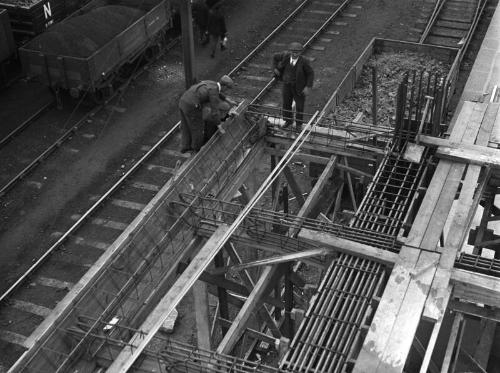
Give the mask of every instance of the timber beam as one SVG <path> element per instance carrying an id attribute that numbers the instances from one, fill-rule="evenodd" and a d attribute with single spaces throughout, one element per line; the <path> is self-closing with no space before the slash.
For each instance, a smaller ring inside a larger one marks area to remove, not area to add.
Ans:
<path id="1" fill-rule="evenodd" d="M 500 308 L 488 308 L 482 307 L 474 303 L 466 302 L 462 302 L 458 300 L 451 300 L 449 304 L 449 308 L 454 311 L 457 312 L 472 316 L 490 320 L 497 322 L 500 322 Z"/>
<path id="2" fill-rule="evenodd" d="M 455 142 L 450 140 L 423 135 L 419 135 L 420 142 L 428 146 L 438 147 L 436 154 L 438 157 L 448 159 L 455 162 L 467 163 L 481 166 L 488 165 L 494 168 L 500 168 L 500 150 L 498 149 L 482 145 L 472 144 L 465 144 L 461 142 Z"/>
<path id="3" fill-rule="evenodd" d="M 453 296 L 467 301 L 485 304 L 494 307 L 500 308 L 500 278 L 455 268 L 451 273 L 451 279 L 454 284 Z"/>
<path id="4" fill-rule="evenodd" d="M 462 179 L 466 164 L 441 160 L 438 164 L 404 246 L 401 250 L 390 276 L 385 290 L 375 314 L 361 351 L 357 359 L 353 372 L 358 373 L 402 373 L 417 329 L 440 264 L 441 252 L 438 243 Z M 477 141 L 477 145 L 484 145 L 483 139 L 489 136 L 498 108 L 496 104 L 490 105 L 479 103 L 465 102 L 453 128 L 450 138 L 451 142 L 473 143 Z M 448 300 L 446 273 L 442 273 L 443 281 L 438 281 L 439 289 L 444 289 L 442 303 L 447 304 Z M 432 333 L 437 336 L 440 322 L 439 318 Z M 477 183 L 479 174 L 476 169 L 471 180 Z M 465 238 L 462 234 L 458 239 L 459 243 Z M 457 237 L 449 237 L 449 241 L 457 240 Z M 462 246 L 453 244 L 453 250 Z M 433 346 L 426 350 L 432 352 Z M 453 266 L 454 256 L 451 261 Z"/>
<path id="5" fill-rule="evenodd" d="M 301 229 L 297 238 L 305 240 L 319 246 L 325 246 L 339 252 L 344 252 L 356 256 L 376 261 L 392 267 L 397 260 L 399 254 L 353 241 L 337 237 L 329 233 L 311 230 L 309 229 Z"/>
<path id="6" fill-rule="evenodd" d="M 220 267 L 221 270 L 217 269 L 212 271 L 212 273 L 205 271 L 200 275 L 199 279 L 207 283 L 227 290 L 237 294 L 243 297 L 249 297 L 250 292 L 245 286 L 233 281 L 217 276 L 217 274 L 224 273 L 226 269 L 230 268 L 232 267 Z M 263 298 L 263 302 L 273 306 L 282 308 L 284 305 L 281 301 L 272 297 L 268 296 Z M 188 267 L 188 263 L 183 263 L 177 268 L 182 272 Z"/>
<path id="7" fill-rule="evenodd" d="M 299 153 L 294 154 L 293 159 L 298 159 L 307 162 L 312 162 L 327 165 L 331 158 L 301 152 L 297 152 Z M 335 167 L 355 175 L 359 176 L 364 177 L 366 181 L 370 181 L 373 177 L 373 175 L 353 167 L 350 167 L 344 164 L 337 163 Z M 285 150 L 271 147 L 266 147 L 264 150 L 265 153 L 274 156 L 282 156 L 285 154 Z"/>

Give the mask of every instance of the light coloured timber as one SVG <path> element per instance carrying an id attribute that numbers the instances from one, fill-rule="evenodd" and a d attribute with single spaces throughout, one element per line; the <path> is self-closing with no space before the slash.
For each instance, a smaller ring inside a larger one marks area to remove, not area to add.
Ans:
<path id="1" fill-rule="evenodd" d="M 207 188 L 213 188 L 214 180 L 225 180 L 226 175 L 216 175 L 216 179 L 213 174 L 207 175 L 192 171 L 195 166 L 199 169 L 211 169 L 206 167 L 199 167 L 210 160 L 206 156 L 211 150 L 207 143 L 196 157 L 192 157 L 178 168 L 175 175 L 166 183 L 145 209 L 141 211 L 134 220 L 106 251 L 49 315 L 25 341 L 27 350 L 11 369 L 18 369 L 29 363 L 36 370 L 44 370 L 43 365 L 47 361 L 44 356 L 40 356 L 39 352 L 42 345 L 54 350 L 58 348 L 57 343 L 64 343 L 58 340 L 57 333 L 52 332 L 57 328 L 69 328 L 68 324 L 74 317 L 70 316 L 76 312 L 75 305 L 85 304 L 85 311 L 93 314 L 100 309 L 99 300 L 91 299 L 86 303 L 82 303 L 82 299 L 94 288 L 105 289 L 109 287 L 110 295 L 116 287 L 111 283 L 106 283 L 109 277 L 105 275 L 105 271 L 113 261 L 117 255 L 131 248 L 135 251 L 143 245 L 140 241 L 144 239 L 145 232 L 150 237 L 164 232 L 164 227 L 159 228 L 156 224 L 162 224 L 164 217 L 162 213 L 165 203 L 178 196 L 178 189 L 190 190 L 186 185 L 195 185 L 203 196 L 208 192 Z M 248 126 L 238 114 L 232 121 L 228 136 L 222 137 L 218 132 L 209 143 L 217 142 L 216 146 L 221 145 L 221 153 L 226 156 L 235 149 L 239 149 L 238 140 L 242 146 L 248 143 Z M 238 167 L 244 160 L 246 155 L 238 155 L 235 161 Z M 98 302 L 92 311 L 92 302 Z M 132 243 L 137 239 L 138 245 Z"/>
<path id="2" fill-rule="evenodd" d="M 353 255 L 384 263 L 389 266 L 393 266 L 397 260 L 398 254 L 385 250 L 335 236 L 325 232 L 316 231 L 308 229 L 301 229 L 298 236 L 299 239 L 303 239 L 311 242 L 319 246 L 325 246 L 339 252 L 344 252 Z"/>
<path id="3" fill-rule="evenodd" d="M 451 272 L 451 280 L 454 285 L 453 296 L 466 301 L 485 304 L 494 307 L 500 308 L 500 278 L 487 275 L 454 268 Z"/>
<path id="4" fill-rule="evenodd" d="M 211 340 L 209 316 L 209 307 L 207 286 L 205 282 L 197 281 L 193 286 L 192 290 L 194 302 L 197 336 L 197 343 L 199 348 L 207 350 L 211 350 Z"/>
<path id="5" fill-rule="evenodd" d="M 437 320 L 443 317 L 446 307 L 444 300 L 450 297 L 448 284 L 450 279 L 451 272 L 455 259 L 465 240 L 466 234 L 479 203 L 479 199 L 489 178 L 485 176 L 478 187 L 478 181 L 481 170 L 480 166 L 470 165 L 464 178 L 456 210 L 451 223 L 449 233 L 443 249 L 443 254 L 440 259 L 440 264 L 435 278 L 432 285 L 431 296 L 427 299 L 424 311 L 424 317 Z M 476 139 L 476 144 L 483 145 L 487 143 L 489 136 L 497 117 L 499 104 L 489 104 L 487 108 Z"/>
<path id="6" fill-rule="evenodd" d="M 125 373 L 158 331 L 168 316 L 178 304 L 212 261 L 219 248 L 218 245 L 220 238 L 224 237 L 229 229 L 228 225 L 221 225 L 217 230 L 196 255 L 185 270 L 178 278 L 158 304 L 142 324 L 140 328 L 140 332 L 135 333 L 128 344 L 131 348 L 124 348 L 119 354 L 108 369 L 108 373 L 119 372 Z"/>
<path id="7" fill-rule="evenodd" d="M 252 292 L 247 299 L 245 303 L 234 320 L 230 328 L 223 338 L 216 350 L 217 353 L 222 354 L 229 354 L 245 331 L 246 325 L 253 313 L 255 308 L 258 307 L 262 299 L 266 294 L 276 274 L 277 268 L 276 266 L 267 266 L 263 271 Z"/>
<path id="8" fill-rule="evenodd" d="M 293 157 L 293 159 L 297 159 L 308 162 L 312 162 L 325 165 L 329 162 L 330 158 L 312 154 L 297 152 Z M 372 179 L 373 175 L 341 163 L 337 163 L 336 167 L 342 170 L 346 171 L 355 175 L 362 176 L 368 181 Z M 264 151 L 267 154 L 277 156 L 282 156 L 285 152 L 285 150 L 270 147 L 266 147 Z"/>
<path id="9" fill-rule="evenodd" d="M 460 142 L 454 142 L 444 139 L 427 136 L 421 136 L 421 142 L 427 145 L 438 146 L 436 153 L 439 157 L 448 159 L 452 161 L 473 164 L 482 166 L 484 165 L 488 165 L 494 168 L 500 167 L 500 150 L 495 148 L 488 147 L 488 146 L 464 144 Z"/>
<path id="10" fill-rule="evenodd" d="M 408 354 L 411 346 L 411 339 L 415 335 L 436 270 L 437 265 L 430 264 L 434 262 L 439 263 L 439 254 L 426 251 L 421 251 L 415 268 L 426 268 L 427 264 L 432 267 L 419 276 L 411 280 L 399 311 L 386 347 L 385 352 L 393 360 L 388 364 L 381 364 L 379 372 L 402 372 Z M 427 224 L 427 228 L 419 246 L 425 250 L 434 250 L 443 231 L 445 222 L 453 203 L 454 197 L 460 183 L 464 168 L 462 164 L 452 164 L 443 189 L 439 192 L 439 197 L 430 220 Z M 472 111 L 469 122 L 462 125 L 463 130 L 455 127 L 451 137 L 462 138 L 462 141 L 472 143 L 475 139 L 482 123 L 487 108 L 487 104 L 473 104 Z"/>
<path id="11" fill-rule="evenodd" d="M 463 170 L 450 162 L 442 160 L 438 165 L 409 234 L 406 245 L 402 248 L 398 259 L 390 276 L 385 290 L 354 368 L 354 372 L 359 373 L 377 372 L 384 373 L 402 372 L 413 338 L 415 334 L 436 269 L 436 264 L 439 260 L 439 252 L 434 252 L 453 201 Z M 465 140 L 474 141 L 486 108 L 484 104 L 465 103 L 450 138 L 456 141 Z M 418 273 L 417 277 L 411 273 Z"/>
<path id="12" fill-rule="evenodd" d="M 301 217 L 307 218 L 311 212 L 316 206 L 319 202 L 321 194 L 328 181 L 334 170 L 337 163 L 337 156 L 332 156 L 322 172 L 320 176 L 308 196 L 306 201 L 302 205 L 297 215 L 297 219 L 295 221 L 296 224 L 301 224 Z M 289 236 L 295 238 L 300 228 L 298 227 L 290 228 Z"/>
<path id="13" fill-rule="evenodd" d="M 500 322 L 500 308 L 488 308 L 479 305 L 475 303 L 464 302 L 457 300 L 451 300 L 449 304 L 449 308 L 454 311 L 473 316 L 494 321 L 496 322 Z"/>

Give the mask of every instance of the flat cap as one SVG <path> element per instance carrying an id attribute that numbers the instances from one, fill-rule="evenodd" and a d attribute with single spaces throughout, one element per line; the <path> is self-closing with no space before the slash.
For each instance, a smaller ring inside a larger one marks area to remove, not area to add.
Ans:
<path id="1" fill-rule="evenodd" d="M 225 75 L 221 77 L 219 83 L 220 81 L 220 84 L 225 86 L 229 88 L 231 88 L 233 85 L 233 80 L 227 75 Z"/>
<path id="2" fill-rule="evenodd" d="M 291 51 L 302 51 L 303 49 L 303 45 L 297 42 L 291 42 L 288 49 Z"/>

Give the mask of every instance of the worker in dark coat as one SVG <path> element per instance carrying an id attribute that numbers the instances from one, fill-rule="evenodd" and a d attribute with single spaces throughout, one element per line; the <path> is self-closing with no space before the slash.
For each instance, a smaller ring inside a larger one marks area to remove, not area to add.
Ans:
<path id="1" fill-rule="evenodd" d="M 293 122 L 292 104 L 295 100 L 296 108 L 295 118 L 296 124 L 296 129 L 300 131 L 303 123 L 303 115 L 306 97 L 309 93 L 313 85 L 314 77 L 314 72 L 307 59 L 302 56 L 303 47 L 299 42 L 294 42 L 289 45 L 288 51 L 278 53 L 273 56 L 273 64 L 272 66 L 275 77 L 283 82 L 282 89 L 282 114 L 285 121 L 284 128 L 289 127 Z"/>
<path id="2" fill-rule="evenodd" d="M 215 4 L 209 11 L 208 20 L 208 25 L 207 27 L 210 40 L 210 45 L 211 57 L 214 58 L 218 46 L 220 45 L 221 51 L 225 50 L 227 41 L 227 30 L 226 25 L 225 18 L 221 11 L 219 4 Z"/>
<path id="3" fill-rule="evenodd" d="M 202 109 L 204 104 L 209 104 L 209 106 L 215 113 L 219 108 L 220 100 L 226 100 L 225 95 L 221 92 L 225 88 L 230 88 L 233 84 L 232 80 L 229 76 L 225 75 L 218 82 L 207 80 L 193 85 L 182 95 L 179 102 L 179 106 L 181 117 L 181 152 L 199 151 L 204 142 L 204 136 L 205 126 Z"/>

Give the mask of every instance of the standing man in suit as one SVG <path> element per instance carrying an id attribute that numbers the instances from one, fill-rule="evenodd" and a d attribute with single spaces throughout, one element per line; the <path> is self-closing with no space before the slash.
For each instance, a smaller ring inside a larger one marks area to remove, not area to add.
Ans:
<path id="1" fill-rule="evenodd" d="M 219 112 L 220 100 L 227 100 L 224 94 L 222 93 L 223 89 L 232 87 L 233 83 L 232 79 L 228 76 L 224 74 L 218 82 L 207 80 L 193 85 L 180 97 L 179 106 L 181 117 L 181 152 L 184 153 L 192 151 L 198 152 L 204 143 L 205 125 L 203 115 L 203 106 L 210 108 L 212 112 Z"/>
<path id="2" fill-rule="evenodd" d="M 283 128 L 289 127 L 293 122 L 292 104 L 294 100 L 296 104 L 295 123 L 296 121 L 296 130 L 300 131 L 302 127 L 305 99 L 313 85 L 314 77 L 314 72 L 307 59 L 302 56 L 303 46 L 297 42 L 292 42 L 287 51 L 273 55 L 273 73 L 278 80 L 282 80 L 283 84 L 282 89 L 282 114 L 285 121 Z"/>

